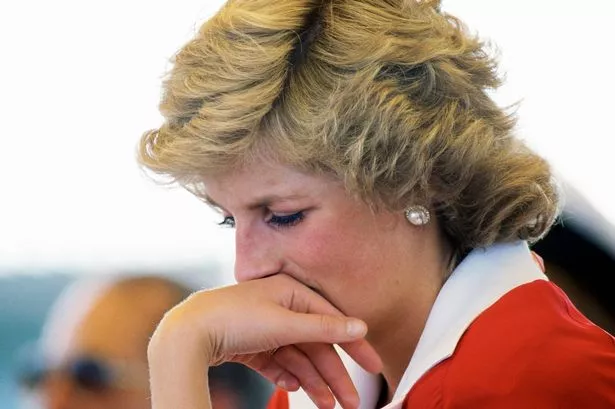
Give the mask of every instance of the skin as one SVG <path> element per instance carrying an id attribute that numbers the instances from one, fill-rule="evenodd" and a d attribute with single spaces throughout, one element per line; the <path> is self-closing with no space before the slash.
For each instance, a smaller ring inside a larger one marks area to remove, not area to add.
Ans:
<path id="1" fill-rule="evenodd" d="M 333 394 L 345 408 L 358 407 L 358 397 L 331 345 L 338 342 L 366 369 L 384 375 L 388 400 L 392 397 L 417 343 L 430 310 L 448 272 L 451 251 L 442 236 L 435 220 L 426 226 L 416 227 L 407 222 L 402 212 L 374 211 L 365 203 L 351 196 L 339 182 L 325 176 L 306 174 L 287 166 L 257 160 L 241 169 L 204 179 L 209 202 L 221 211 L 226 225 L 235 228 L 236 240 L 235 276 L 239 284 L 219 290 L 197 294 L 166 316 L 149 345 L 153 408 L 172 408 L 175 401 L 192 408 L 210 408 L 208 393 L 203 390 L 203 367 L 229 360 L 245 363 L 288 390 L 302 387 L 320 408 L 333 408 Z M 177 365 L 172 373 L 163 368 L 172 356 Z M 352 321 L 358 329 L 353 335 L 346 330 Z"/>
<path id="2" fill-rule="evenodd" d="M 114 388 L 102 393 L 93 393 L 80 389 L 69 379 L 59 374 L 51 375 L 43 384 L 39 394 L 39 400 L 44 408 L 49 409 L 146 409 L 150 408 L 146 351 L 149 338 L 163 313 L 177 303 L 177 295 L 162 285 L 153 283 L 130 292 L 113 285 L 107 286 L 100 283 L 87 286 L 80 283 L 75 286 L 57 303 L 52 315 L 48 320 L 42 341 L 45 355 L 57 362 L 63 362 L 75 356 L 95 356 L 108 361 L 124 360 L 137 368 L 143 386 L 125 390 Z"/>

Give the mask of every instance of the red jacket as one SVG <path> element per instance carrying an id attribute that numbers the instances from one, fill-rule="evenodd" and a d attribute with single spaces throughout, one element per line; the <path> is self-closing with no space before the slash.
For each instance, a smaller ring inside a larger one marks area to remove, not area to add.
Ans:
<path id="1" fill-rule="evenodd" d="M 615 339 L 583 316 L 558 287 L 538 275 L 530 282 L 531 274 L 525 283 L 514 286 L 470 320 L 457 339 L 445 330 L 422 350 L 428 353 L 442 348 L 438 344 L 443 335 L 455 341 L 450 353 L 431 360 L 432 365 L 417 373 L 399 398 L 385 408 L 422 409 L 514 409 L 546 408 L 569 409 L 600 409 L 615 408 Z M 267 409 L 289 409 L 287 393 L 278 390 Z M 445 320 L 454 320 L 457 310 L 449 310 L 447 316 L 444 309 L 440 309 Z M 420 364 L 421 359 L 413 356 L 404 378 L 411 378 L 408 374 L 416 358 Z M 520 255 L 526 252 L 512 249 L 509 255 Z M 480 283 L 481 274 L 477 275 L 476 283 Z M 290 409 L 305 409 L 305 406 L 294 407 Z M 365 405 L 373 409 L 374 402 Z"/>

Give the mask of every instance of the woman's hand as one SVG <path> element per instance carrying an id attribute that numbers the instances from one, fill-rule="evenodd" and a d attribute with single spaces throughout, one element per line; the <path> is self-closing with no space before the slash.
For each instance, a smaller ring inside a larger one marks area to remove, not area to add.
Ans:
<path id="1" fill-rule="evenodd" d="M 166 314 L 151 340 L 148 352 L 150 363 L 153 409 L 178 408 L 203 409 L 210 408 L 206 373 L 208 367 L 230 361 L 244 363 L 287 391 L 302 387 L 319 408 L 334 408 L 334 396 L 345 408 L 357 408 L 359 402 L 358 395 L 340 358 L 332 345 L 339 344 L 353 359 L 367 370 L 375 373 L 381 370 L 382 363 L 374 350 L 363 338 L 368 330 L 362 321 L 347 317 L 314 291 L 288 276 L 280 274 L 215 290 L 198 292 Z"/>

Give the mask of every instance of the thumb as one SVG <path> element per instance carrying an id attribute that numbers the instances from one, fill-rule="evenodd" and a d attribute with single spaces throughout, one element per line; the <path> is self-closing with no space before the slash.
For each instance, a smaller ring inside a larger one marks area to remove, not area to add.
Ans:
<path id="1" fill-rule="evenodd" d="M 310 342 L 319 343 L 329 343 L 331 344 L 349 342 L 355 341 L 364 337 L 367 333 L 367 327 L 366 323 L 358 319 L 349 317 L 319 314 L 299 313 L 288 311 L 289 316 L 287 320 L 288 324 L 281 335 L 280 343 L 287 345 L 290 344 Z"/>

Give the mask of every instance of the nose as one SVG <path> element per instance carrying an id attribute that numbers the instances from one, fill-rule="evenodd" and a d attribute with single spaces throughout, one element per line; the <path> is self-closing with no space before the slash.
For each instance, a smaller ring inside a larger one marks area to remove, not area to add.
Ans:
<path id="1" fill-rule="evenodd" d="M 266 231 L 266 228 L 260 228 L 257 226 L 247 226 L 243 227 L 237 226 L 235 233 L 236 252 L 234 274 L 237 281 L 242 282 L 265 277 L 280 272 L 283 264 L 279 247 L 275 245 L 274 240 L 271 236 L 271 233 Z"/>
<path id="2" fill-rule="evenodd" d="M 75 392 L 74 387 L 70 381 L 60 376 L 51 375 L 45 382 L 44 387 L 44 395 L 45 409 L 67 409 L 73 407 L 72 402 L 74 399 Z"/>

